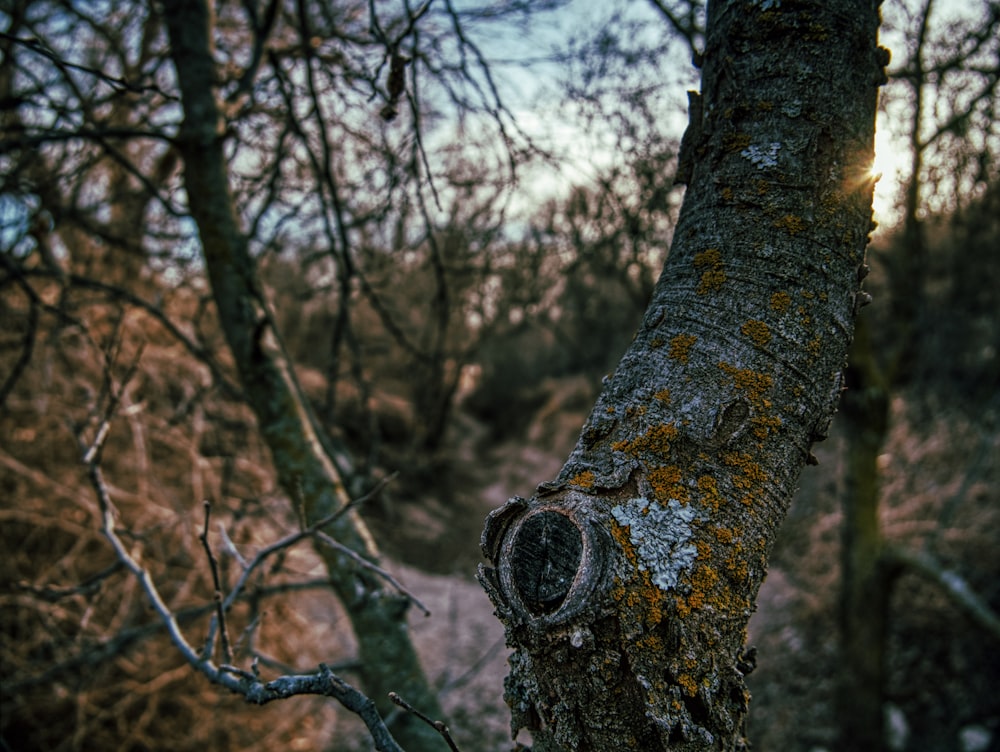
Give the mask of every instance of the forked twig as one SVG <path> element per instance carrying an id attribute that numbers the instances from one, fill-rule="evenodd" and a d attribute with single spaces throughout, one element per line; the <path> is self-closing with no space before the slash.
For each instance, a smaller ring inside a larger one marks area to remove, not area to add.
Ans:
<path id="1" fill-rule="evenodd" d="M 400 593 L 408 598 L 427 616 L 431 615 L 429 609 L 412 593 L 388 572 L 322 532 L 323 528 L 350 510 L 378 494 L 397 474 L 392 474 L 384 479 L 368 492 L 346 504 L 336 511 L 299 531 L 288 535 L 261 549 L 245 567 L 238 581 L 223 602 L 223 609 L 228 610 L 237 599 L 248 581 L 251 574 L 272 555 L 293 545 L 306 538 L 315 536 L 325 544 L 350 557 L 355 563 L 381 577 Z"/>
<path id="2" fill-rule="evenodd" d="M 223 662 L 228 665 L 232 660 L 232 654 L 225 615 L 225 611 L 221 581 L 217 561 L 208 542 L 208 535 L 211 511 L 211 503 L 207 498 L 204 502 L 204 523 L 202 532 L 199 538 L 206 553 L 212 574 L 214 590 L 214 601 L 216 605 L 216 616 L 222 650 Z M 214 646 L 214 640 L 210 636 L 205 653 L 206 657 L 210 657 Z"/>
<path id="3" fill-rule="evenodd" d="M 166 629 L 172 642 L 188 664 L 214 683 L 242 696 L 249 702 L 260 705 L 294 696 L 309 694 L 332 697 L 363 720 L 379 752 L 404 752 L 392 736 L 370 698 L 334 674 L 326 664 L 320 664 L 318 673 L 299 675 L 284 675 L 266 683 L 259 679 L 256 670 L 250 671 L 225 663 L 220 666 L 213 663 L 209 656 L 200 656 L 183 633 L 176 614 L 165 603 L 150 573 L 130 552 L 117 531 L 115 521 L 119 514 L 110 496 L 100 465 L 100 455 L 110 431 L 110 423 L 119 403 L 124 385 L 116 386 L 108 373 L 109 397 L 93 439 L 89 444 L 83 440 L 82 428 L 77 433 L 83 460 L 92 487 L 97 497 L 101 520 L 101 531 L 112 547 L 117 558 L 138 581 L 146 597 Z M 206 509 L 205 537 L 207 541 L 208 513 Z M 216 602 L 221 606 L 221 593 Z"/>
<path id="4" fill-rule="evenodd" d="M 392 702 L 406 711 L 414 715 L 435 729 L 443 738 L 453 752 L 461 752 L 455 743 L 446 724 L 441 721 L 435 721 L 405 701 L 396 692 L 390 692 L 389 697 Z"/>

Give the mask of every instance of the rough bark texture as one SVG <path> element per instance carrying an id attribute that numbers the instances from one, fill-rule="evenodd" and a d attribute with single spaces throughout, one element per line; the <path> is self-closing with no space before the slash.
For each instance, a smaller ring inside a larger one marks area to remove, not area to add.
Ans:
<path id="1" fill-rule="evenodd" d="M 671 252 L 636 338 L 604 390 L 557 481 L 540 485 L 532 499 L 514 499 L 490 516 L 483 535 L 484 552 L 496 567 L 480 573 L 515 650 L 506 687 L 515 727 L 532 729 L 536 750 L 728 750 L 741 748 L 749 697 L 743 680 L 754 662 L 744 651 L 745 631 L 775 535 L 813 442 L 824 437 L 841 393 L 841 373 L 853 331 L 865 247 L 871 226 L 871 165 L 877 88 L 884 80 L 885 53 L 877 48 L 878 7 L 875 2 L 750 0 L 710 3 L 702 86 L 703 111 L 693 169 Z"/>
<path id="2" fill-rule="evenodd" d="M 163 4 L 185 117 L 176 145 L 183 156 L 189 207 L 199 231 L 203 253 L 221 323 L 261 431 L 269 447 L 283 488 L 299 505 L 303 524 L 314 525 L 350 502 L 330 457 L 325 453 L 309 409 L 302 396 L 255 277 L 254 268 L 228 186 L 228 168 L 223 147 L 224 129 L 214 90 L 215 68 L 211 53 L 211 14 L 207 0 L 172 0 Z M 364 689 L 386 713 L 393 707 L 387 696 L 393 690 L 427 714 L 440 717 L 440 708 L 425 679 L 409 637 L 405 617 L 409 601 L 346 556 L 326 547 L 321 549 L 333 587 L 346 606 L 359 645 Z M 377 552 L 364 524 L 353 510 L 341 515 L 326 529 L 339 541 L 372 560 Z M 397 738 L 408 750 L 439 749 L 442 740 L 435 730 L 408 714 L 392 730 Z"/>

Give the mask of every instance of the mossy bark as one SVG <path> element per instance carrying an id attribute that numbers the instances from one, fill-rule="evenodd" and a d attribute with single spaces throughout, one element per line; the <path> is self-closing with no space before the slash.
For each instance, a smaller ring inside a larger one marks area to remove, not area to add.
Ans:
<path id="1" fill-rule="evenodd" d="M 746 2 L 710 2 L 702 83 L 702 121 L 692 124 L 694 165 L 670 254 L 636 338 L 600 396 L 576 447 L 556 481 L 540 485 L 531 499 L 515 499 L 491 515 L 483 535 L 484 551 L 496 568 L 480 572 L 514 650 L 506 689 L 515 728 L 530 728 L 538 750 L 739 750 L 749 698 L 743 678 L 754 663 L 745 651 L 745 632 L 775 536 L 813 441 L 823 438 L 840 396 L 843 369 L 859 303 L 860 270 L 871 226 L 872 162 L 877 87 L 884 81 L 885 54 L 877 48 L 878 6 L 872 2 Z M 575 573 L 567 575 L 544 549 L 575 540 L 551 515 L 561 515 L 581 533 Z M 523 566 L 522 554 L 531 550 L 533 565 Z"/>
<path id="2" fill-rule="evenodd" d="M 211 12 L 206 0 L 171 0 L 163 6 L 185 119 L 175 142 L 184 160 L 184 177 L 190 211 L 197 226 L 219 318 L 248 397 L 274 461 L 282 488 L 299 504 L 302 523 L 312 525 L 350 502 L 337 471 L 322 445 L 313 418 L 299 388 L 255 276 L 254 267 L 230 193 L 228 167 L 223 149 L 224 125 L 214 91 L 215 67 L 211 52 Z M 405 617 L 408 601 L 348 557 L 323 546 L 321 550 L 333 588 L 346 606 L 359 646 L 364 689 L 386 713 L 393 707 L 387 696 L 392 690 L 429 715 L 440 716 L 439 705 L 425 678 L 409 637 Z M 374 561 L 378 553 L 363 522 L 353 510 L 342 514 L 327 529 L 338 541 Z M 410 751 L 439 749 L 442 741 L 436 731 L 414 717 L 406 714 L 392 730 L 397 739 Z"/>

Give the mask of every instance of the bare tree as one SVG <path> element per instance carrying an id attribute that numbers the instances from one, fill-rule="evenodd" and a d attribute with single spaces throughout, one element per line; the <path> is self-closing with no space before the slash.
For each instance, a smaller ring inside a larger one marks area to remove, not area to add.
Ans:
<path id="1" fill-rule="evenodd" d="M 358 263 L 361 236 L 403 212 L 400 204 L 417 204 L 435 270 L 444 265 L 429 207 L 451 197 L 449 183 L 432 167 L 424 141 L 429 121 L 445 112 L 487 118 L 501 137 L 492 155 L 511 170 L 520 138 L 477 47 L 465 34 L 466 15 L 447 1 L 439 13 L 429 13 L 430 2 L 413 8 L 361 2 L 340 6 L 287 2 L 138 4 L 113 9 L 16 3 L 3 34 L 4 207 L 15 229 L 5 233 L 3 286 L 22 295 L 26 308 L 22 356 L 3 384 L 3 397 L 9 395 L 31 359 L 40 317 L 52 317 L 88 336 L 89 326 L 72 315 L 83 290 L 157 317 L 220 381 L 250 403 L 285 492 L 304 530 L 313 531 L 332 585 L 351 616 L 364 688 L 388 714 L 391 690 L 433 716 L 440 711 L 410 643 L 405 614 L 412 601 L 373 568 L 378 553 L 345 488 L 352 477 L 351 457 L 320 426 L 299 387 L 257 270 L 258 257 L 298 242 L 331 262 L 341 305 L 332 350 L 351 342 L 351 305 L 360 286 L 368 300 L 377 300 Z M 165 277 L 199 286 L 196 257 L 203 259 L 227 355 L 216 331 L 177 325 L 150 300 Z M 193 652 L 158 593 L 150 571 L 113 546 L 122 563 L 141 580 L 183 654 L 194 666 L 229 688 L 256 686 L 254 676 L 213 665 L 214 651 Z M 438 273 L 431 301 L 433 324 L 426 357 L 444 371 L 451 280 Z M 412 715 L 403 715 L 393 733 L 412 750 L 439 745 L 439 732 Z M 104 439 L 82 434 L 93 473 Z M 428 80 L 440 85 L 433 105 L 425 97 Z M 439 374 L 447 400 L 455 376 Z M 512 5 L 497 14 L 526 13 L 526 5 Z M 105 526 L 105 534 L 114 545 L 118 532 Z M 100 410 L 81 422 L 91 427 Z M 113 268 L 114 278 L 93 279 Z M 223 664 L 230 656 L 222 640 Z"/>

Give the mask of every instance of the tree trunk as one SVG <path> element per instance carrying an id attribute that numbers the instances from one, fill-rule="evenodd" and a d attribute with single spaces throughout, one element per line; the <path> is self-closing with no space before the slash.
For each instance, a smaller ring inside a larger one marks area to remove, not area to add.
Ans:
<path id="1" fill-rule="evenodd" d="M 228 168 L 223 148 L 223 123 L 214 91 L 215 69 L 211 51 L 211 13 L 206 0 L 169 0 L 164 13 L 185 116 L 176 144 L 183 157 L 189 208 L 196 223 L 220 321 L 262 433 L 270 449 L 282 488 L 299 504 L 302 522 L 309 526 L 343 508 L 350 501 L 330 457 L 324 452 L 315 422 L 303 398 L 257 282 L 245 235 L 241 230 L 228 183 Z M 333 588 L 346 606 L 358 642 L 364 687 L 384 712 L 392 708 L 387 695 L 392 690 L 429 715 L 440 715 L 439 706 L 425 679 L 409 637 L 405 617 L 408 601 L 346 556 L 325 547 L 321 549 Z M 352 510 L 341 515 L 327 528 L 337 540 L 372 560 L 377 556 L 374 544 L 360 517 Z M 392 732 L 409 751 L 438 749 L 442 741 L 436 731 L 414 717 L 406 714 Z"/>
<path id="2" fill-rule="evenodd" d="M 862 317 L 857 324 L 846 381 L 847 388 L 842 404 L 842 425 L 845 429 L 847 446 L 846 489 L 845 493 L 840 604 L 842 667 L 838 680 L 839 749 L 845 752 L 881 752 L 884 746 L 885 639 L 891 581 L 890 568 L 883 557 L 883 543 L 879 519 L 880 486 L 877 459 L 885 441 L 889 423 L 889 389 L 871 340 L 869 319 Z"/>
<path id="3" fill-rule="evenodd" d="M 483 536 L 484 552 L 496 567 L 480 571 L 514 651 L 506 687 L 515 727 L 533 731 L 536 750 L 728 750 L 741 748 L 749 698 L 743 678 L 753 664 L 744 651 L 745 632 L 771 547 L 812 442 L 824 436 L 840 395 L 841 377 L 858 305 L 859 273 L 871 224 L 871 166 L 877 90 L 887 58 L 877 47 L 878 5 L 858 0 L 798 2 L 743 1 L 709 3 L 701 110 L 685 140 L 694 148 L 694 165 L 670 255 L 638 333 L 600 397 L 557 481 L 540 485 L 530 500 L 515 498 L 490 515 Z"/>

